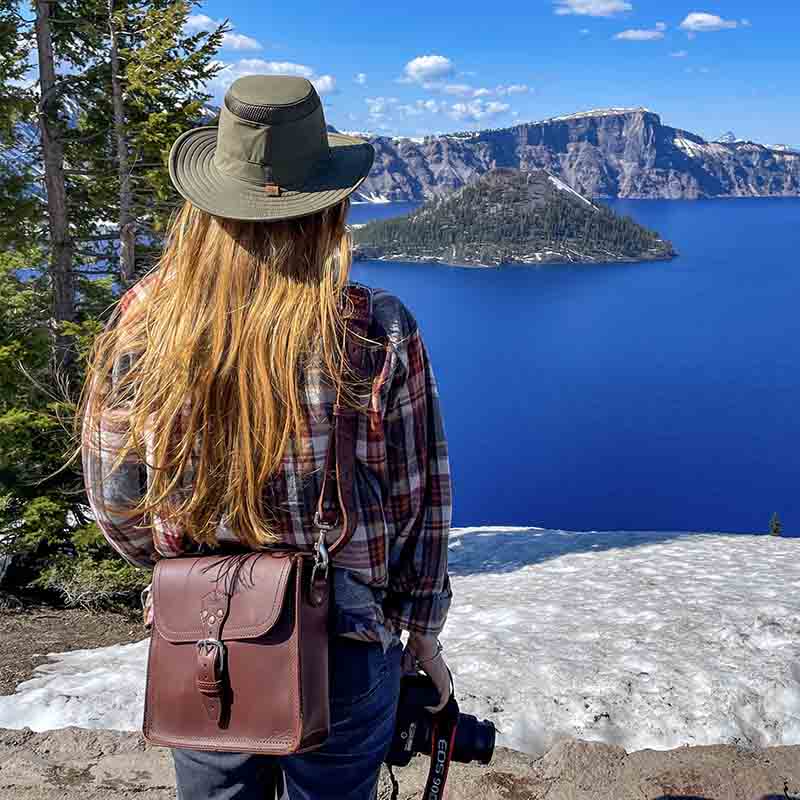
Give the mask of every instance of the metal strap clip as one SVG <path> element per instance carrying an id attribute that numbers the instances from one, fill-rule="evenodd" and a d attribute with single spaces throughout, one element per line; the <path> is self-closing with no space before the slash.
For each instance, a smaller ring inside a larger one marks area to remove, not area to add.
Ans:
<path id="1" fill-rule="evenodd" d="M 314 563 L 311 576 L 312 586 L 316 578 L 319 570 L 323 570 L 323 577 L 327 579 L 330 558 L 325 537 L 326 531 L 335 526 L 324 525 L 320 526 L 320 532 L 314 547 Z M 318 513 L 315 517 L 315 522 L 317 521 Z"/>

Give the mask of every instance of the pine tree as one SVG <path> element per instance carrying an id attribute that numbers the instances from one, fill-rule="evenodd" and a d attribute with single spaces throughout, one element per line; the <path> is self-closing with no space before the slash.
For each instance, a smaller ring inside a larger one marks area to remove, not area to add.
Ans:
<path id="1" fill-rule="evenodd" d="M 35 19 L 25 19 L 11 0 L 0 0 L 0 185 L 0 207 L 11 207 L 19 220 L 27 219 L 27 236 L 22 240 L 6 219 L 0 221 L 0 527 L 0 547 L 26 559 L 40 586 L 57 590 L 70 603 L 85 603 L 136 590 L 143 576 L 116 557 L 93 522 L 84 517 L 86 506 L 79 465 L 63 460 L 76 447 L 71 428 L 77 391 L 82 385 L 85 358 L 120 287 L 113 284 L 121 271 L 121 288 L 152 263 L 167 218 L 181 200 L 170 184 L 166 163 L 169 147 L 179 133 L 197 123 L 200 110 L 211 97 L 199 90 L 221 67 L 213 60 L 227 26 L 185 37 L 182 30 L 195 0 L 31 0 Z M 17 41 L 27 41 L 35 30 L 37 73 L 30 89 L 19 89 L 27 64 Z M 39 276 L 24 283 L 18 275 L 19 268 L 33 268 Z"/>
<path id="2" fill-rule="evenodd" d="M 777 512 L 774 512 L 770 520 L 770 526 L 769 531 L 770 535 L 777 536 L 782 536 L 782 524 L 780 520 Z"/>
<path id="3" fill-rule="evenodd" d="M 36 100 L 32 87 L 26 85 L 25 76 L 28 66 L 29 38 L 33 20 L 25 18 L 20 12 L 16 0 L 0 0 L 0 249 L 23 246 L 39 236 L 39 227 L 43 222 L 43 204 L 32 188 L 37 174 L 34 151 L 35 147 L 35 135 L 31 125 L 36 109 Z"/>

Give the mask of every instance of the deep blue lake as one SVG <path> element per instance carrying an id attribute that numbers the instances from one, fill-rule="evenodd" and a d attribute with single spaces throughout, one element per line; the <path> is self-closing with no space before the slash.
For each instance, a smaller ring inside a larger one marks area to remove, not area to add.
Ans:
<path id="1" fill-rule="evenodd" d="M 402 263 L 364 262 L 354 264 L 353 278 L 396 293 L 417 317 L 440 388 L 452 467 L 455 525 L 534 525 L 575 530 L 670 530 L 765 532 L 772 512 L 779 512 L 786 534 L 800 535 L 800 199 L 741 199 L 704 201 L 611 201 L 610 206 L 669 237 L 681 255 L 671 262 L 614 265 L 514 266 L 485 270 Z M 411 204 L 353 205 L 350 222 L 407 213 Z"/>

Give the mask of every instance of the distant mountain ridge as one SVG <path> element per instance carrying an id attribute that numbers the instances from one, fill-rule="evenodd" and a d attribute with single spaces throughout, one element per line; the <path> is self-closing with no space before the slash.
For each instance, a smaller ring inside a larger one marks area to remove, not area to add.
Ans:
<path id="1" fill-rule="evenodd" d="M 424 137 L 420 139 L 367 135 L 377 152 L 373 169 L 353 199 L 375 202 L 402 201 L 421 201 L 444 195 L 471 182 L 494 167 L 549 170 L 585 196 L 602 198 L 691 199 L 710 197 L 755 197 L 800 196 L 800 153 L 786 146 L 769 146 L 738 140 L 731 133 L 716 141 L 708 141 L 695 133 L 664 125 L 658 114 L 645 108 L 614 108 L 593 110 L 510 127 Z"/>
<path id="2" fill-rule="evenodd" d="M 443 197 L 432 199 L 409 215 L 365 224 L 354 230 L 354 258 L 431 262 L 455 265 L 492 267 L 503 264 L 592 263 L 663 260 L 675 256 L 671 244 L 629 218 L 620 216 L 603 206 L 595 205 L 557 177 L 544 170 L 525 171 L 502 167 L 490 170 L 475 181 Z"/>

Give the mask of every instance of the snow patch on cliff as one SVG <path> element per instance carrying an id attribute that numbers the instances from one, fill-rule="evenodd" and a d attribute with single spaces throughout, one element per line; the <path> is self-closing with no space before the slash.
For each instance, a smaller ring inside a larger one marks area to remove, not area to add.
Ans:
<path id="1" fill-rule="evenodd" d="M 376 192 L 363 192 L 357 191 L 354 195 L 357 199 L 351 199 L 351 204 L 372 203 L 384 204 L 392 202 L 389 198 Z"/>
<path id="2" fill-rule="evenodd" d="M 573 195 L 581 200 L 592 208 L 597 208 L 590 201 L 570 186 L 552 174 L 548 173 L 548 178 L 553 185 L 560 190 Z"/>

